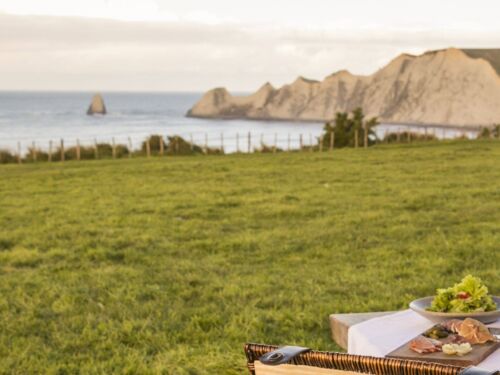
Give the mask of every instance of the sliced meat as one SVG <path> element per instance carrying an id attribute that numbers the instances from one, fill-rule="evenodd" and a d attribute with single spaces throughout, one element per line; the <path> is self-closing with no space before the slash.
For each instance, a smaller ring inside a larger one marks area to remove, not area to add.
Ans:
<path id="1" fill-rule="evenodd" d="M 490 333 L 489 329 L 482 323 L 476 320 L 470 318 L 466 318 L 462 323 L 459 328 L 457 333 L 468 341 L 471 345 L 478 344 L 483 344 L 489 341 L 497 341 L 496 337 Z"/>
<path id="2" fill-rule="evenodd" d="M 469 343 L 469 341 L 465 338 L 457 334 L 451 334 L 447 337 L 439 340 L 443 345 L 448 344 L 456 344 Z"/>
<path id="3" fill-rule="evenodd" d="M 459 330 L 461 325 L 462 325 L 463 321 L 456 319 L 452 319 L 443 323 L 442 322 L 442 326 L 446 328 L 448 330 L 454 333 L 458 333 Z"/>
<path id="4" fill-rule="evenodd" d="M 441 351 L 441 347 L 442 345 L 440 341 L 422 336 L 418 336 L 416 339 L 412 340 L 409 344 L 410 349 L 418 353 L 430 353 L 437 352 Z"/>

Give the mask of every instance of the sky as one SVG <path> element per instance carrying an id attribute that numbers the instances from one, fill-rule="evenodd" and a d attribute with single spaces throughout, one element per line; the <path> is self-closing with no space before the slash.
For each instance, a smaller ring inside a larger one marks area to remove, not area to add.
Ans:
<path id="1" fill-rule="evenodd" d="M 254 0 L 250 1 L 230 0 L 84 0 L 0 0 L 0 90 L 167 91 L 202 91 L 223 85 L 233 92 L 252 91 L 268 81 L 277 87 L 292 81 L 299 75 L 314 79 L 321 79 L 338 70 L 347 69 L 355 74 L 371 74 L 402 52 L 417 54 L 430 50 L 450 47 L 467 48 L 500 48 L 500 0 L 424 0 L 414 1 L 392 0 Z"/>

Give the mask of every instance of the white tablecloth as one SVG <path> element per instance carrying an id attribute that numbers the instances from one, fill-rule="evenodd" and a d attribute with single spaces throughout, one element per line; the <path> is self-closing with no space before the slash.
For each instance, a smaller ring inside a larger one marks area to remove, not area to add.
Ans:
<path id="1" fill-rule="evenodd" d="M 348 353 L 352 354 L 382 357 L 394 350 L 434 325 L 434 324 L 411 310 L 407 310 L 381 317 L 371 319 L 353 326 L 348 330 Z M 477 366 L 489 370 L 496 370 L 500 369 L 500 348 Z M 488 326 L 491 327 L 500 328 L 500 320 Z"/>

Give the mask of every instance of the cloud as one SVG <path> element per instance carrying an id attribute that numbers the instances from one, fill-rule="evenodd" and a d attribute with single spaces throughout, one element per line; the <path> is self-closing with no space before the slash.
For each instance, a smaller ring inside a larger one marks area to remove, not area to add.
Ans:
<path id="1" fill-rule="evenodd" d="M 497 33 L 423 30 L 409 31 L 393 29 L 330 29 L 290 28 L 230 23 L 211 23 L 202 13 L 197 17 L 204 22 L 131 22 L 73 17 L 0 15 L 0 43 L 2 50 L 0 69 L 5 72 L 0 89 L 119 90 L 166 90 L 200 91 L 223 85 L 238 91 L 253 90 L 267 80 L 278 86 L 300 75 L 320 79 L 334 71 L 347 68 L 357 74 L 370 74 L 401 52 L 419 53 L 427 50 L 451 46 L 464 47 L 492 47 L 500 45 L 500 39 Z"/>

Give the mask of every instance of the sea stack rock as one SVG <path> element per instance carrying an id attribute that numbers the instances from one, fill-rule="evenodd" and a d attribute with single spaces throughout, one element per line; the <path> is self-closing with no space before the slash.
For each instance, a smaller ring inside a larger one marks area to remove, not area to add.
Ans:
<path id="1" fill-rule="evenodd" d="M 96 94 L 92 99 L 91 103 L 87 111 L 87 115 L 92 115 L 99 114 L 104 115 L 107 113 L 103 98 L 100 94 Z"/>

